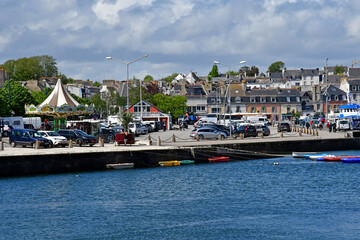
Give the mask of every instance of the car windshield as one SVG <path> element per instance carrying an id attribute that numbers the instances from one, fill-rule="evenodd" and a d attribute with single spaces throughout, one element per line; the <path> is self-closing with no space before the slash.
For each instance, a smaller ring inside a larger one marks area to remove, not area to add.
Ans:
<path id="1" fill-rule="evenodd" d="M 38 138 L 43 136 L 38 132 L 36 132 L 30 131 L 29 134 L 31 137 Z"/>
<path id="2" fill-rule="evenodd" d="M 88 135 L 84 132 L 80 130 L 75 130 L 74 132 L 79 135 L 82 136 L 86 136 Z"/>
<path id="3" fill-rule="evenodd" d="M 58 133 L 54 132 L 48 132 L 46 133 L 50 136 L 60 136 Z M 42 136 L 43 136 L 43 135 L 42 134 Z"/>
<path id="4" fill-rule="evenodd" d="M 340 124 L 348 124 L 348 121 L 340 121 Z"/>

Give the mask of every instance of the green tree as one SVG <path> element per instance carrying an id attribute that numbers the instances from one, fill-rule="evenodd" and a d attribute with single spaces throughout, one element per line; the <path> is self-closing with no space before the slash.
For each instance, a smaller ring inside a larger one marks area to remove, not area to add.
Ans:
<path id="1" fill-rule="evenodd" d="M 102 84 L 96 81 L 96 82 L 93 83 L 93 86 L 100 87 L 101 87 Z"/>
<path id="2" fill-rule="evenodd" d="M 180 115 L 182 115 L 186 113 L 187 106 L 186 104 L 187 100 L 185 96 L 181 96 L 179 95 L 172 97 L 159 93 L 152 97 L 152 103 L 162 111 L 166 113 L 170 112 L 171 116 L 172 115 L 173 119 L 177 119 Z"/>
<path id="3" fill-rule="evenodd" d="M 91 99 L 91 100 L 94 105 L 97 112 L 101 112 L 103 113 L 107 111 L 106 104 L 106 102 L 105 101 L 101 99 L 100 93 L 98 93 L 94 95 Z"/>
<path id="4" fill-rule="evenodd" d="M 143 82 L 150 82 L 154 81 L 153 77 L 149 75 L 147 75 L 146 77 L 145 75 Z"/>
<path id="5" fill-rule="evenodd" d="M 285 65 L 286 64 L 280 61 L 278 61 L 273 63 L 269 66 L 269 67 L 267 71 L 267 72 L 272 73 L 278 72 L 282 72 L 283 68 L 284 70 Z"/>
<path id="6" fill-rule="evenodd" d="M 25 113 L 25 105 L 27 104 L 31 104 L 35 102 L 35 100 L 27 89 L 20 84 L 22 83 L 17 82 L 12 79 L 10 81 L 11 90 L 10 91 L 11 102 L 10 100 L 10 108 L 14 113 L 14 115 L 19 116 L 23 116 Z M 8 88 L 1 88 L 0 91 L 0 95 L 1 95 L 3 99 L 7 99 L 8 93 Z M 8 81 L 6 81 L 4 85 L 8 85 Z"/>
<path id="7" fill-rule="evenodd" d="M 213 77 L 218 77 L 219 75 L 218 71 L 218 67 L 217 64 L 213 64 L 212 70 L 209 72 L 208 77 L 212 78 Z"/>
<path id="8" fill-rule="evenodd" d="M 70 94 L 79 104 L 84 105 L 88 105 L 92 104 L 92 101 L 90 99 L 86 98 L 82 98 L 74 94 L 70 93 Z"/>
<path id="9" fill-rule="evenodd" d="M 161 81 L 170 82 L 168 83 L 172 82 L 172 81 L 176 76 L 177 78 L 178 73 L 174 73 L 166 77 L 161 79 Z"/>
<path id="10" fill-rule="evenodd" d="M 5 98 L 1 93 L 0 96 L 0 116 L 5 117 L 11 116 L 11 109 L 9 105 L 8 98 Z"/>
<path id="11" fill-rule="evenodd" d="M 336 65 L 334 68 L 334 73 L 335 75 L 344 74 L 345 72 L 345 67 L 341 65 L 341 66 Z"/>
<path id="12" fill-rule="evenodd" d="M 129 112 L 130 113 L 126 112 L 123 112 L 121 113 L 119 118 L 121 119 L 123 127 L 124 127 L 125 132 L 128 132 L 128 127 L 129 123 L 133 121 L 133 113 Z"/>
<path id="13" fill-rule="evenodd" d="M 0 65 L 0 68 L 4 68 L 8 72 L 10 73 L 12 78 L 13 78 L 17 81 L 26 81 L 30 79 L 40 79 L 40 77 L 53 77 L 57 75 L 56 61 L 53 57 L 46 55 L 36 56 L 28 58 L 22 58 L 15 60 L 7 60 L 4 64 Z"/>

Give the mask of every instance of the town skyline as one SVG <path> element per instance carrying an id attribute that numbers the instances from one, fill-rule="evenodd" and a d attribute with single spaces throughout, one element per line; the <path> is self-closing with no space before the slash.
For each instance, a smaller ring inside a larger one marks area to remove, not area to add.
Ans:
<path id="1" fill-rule="evenodd" d="M 359 18 L 355 17 L 360 7 L 360 3 L 356 1 L 324 1 L 286 0 L 272 1 L 268 0 L 250 1 L 164 1 L 151 0 L 143 1 L 113 1 L 97 0 L 82 2 L 73 0 L 63 1 L 1 1 L 0 6 L 1 19 L 0 52 L 0 63 L 13 59 L 42 55 L 51 55 L 57 60 L 59 70 L 71 78 L 98 81 L 105 79 L 125 80 L 126 76 L 126 68 L 123 64 L 107 60 L 106 56 L 129 62 L 149 53 L 148 57 L 129 66 L 129 77 L 144 78 L 147 74 L 159 79 L 174 73 L 184 73 L 195 72 L 200 76 L 205 76 L 211 71 L 213 60 L 232 66 L 231 70 L 236 71 L 243 65 L 232 65 L 246 60 L 245 66 L 257 66 L 261 72 L 265 72 L 270 64 L 277 61 L 284 61 L 286 69 L 313 68 L 322 68 L 328 59 L 328 66 L 350 66 L 355 59 L 360 59 L 356 54 L 360 49 L 357 43 L 360 38 Z M 219 72 L 224 73 L 229 69 L 225 66 L 219 66 Z"/>

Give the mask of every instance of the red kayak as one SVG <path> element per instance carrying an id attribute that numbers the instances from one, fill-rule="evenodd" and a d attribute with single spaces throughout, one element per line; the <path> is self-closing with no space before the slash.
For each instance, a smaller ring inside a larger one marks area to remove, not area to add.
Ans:
<path id="1" fill-rule="evenodd" d="M 208 162 L 214 162 L 212 163 L 217 162 L 228 162 L 229 161 L 229 157 L 213 157 L 215 158 L 211 158 L 207 159 L 210 161 Z"/>
<path id="2" fill-rule="evenodd" d="M 324 156 L 320 158 L 322 159 L 320 160 L 325 161 L 341 161 L 341 157 L 342 158 L 344 157 L 336 156 Z"/>
<path id="3" fill-rule="evenodd" d="M 322 158 L 317 160 L 319 160 L 322 161 L 320 160 L 325 161 L 340 161 L 345 158 L 348 159 L 356 158 L 360 158 L 360 156 L 322 156 L 324 157 L 320 157 Z"/>

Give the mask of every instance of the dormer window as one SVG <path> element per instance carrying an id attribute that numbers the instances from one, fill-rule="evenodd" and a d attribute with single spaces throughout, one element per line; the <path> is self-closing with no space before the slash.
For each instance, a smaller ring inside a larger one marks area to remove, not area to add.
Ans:
<path id="1" fill-rule="evenodd" d="M 255 98 L 251 98 L 250 101 L 253 103 L 256 101 Z"/>
<path id="2" fill-rule="evenodd" d="M 276 98 L 274 97 L 272 97 L 271 100 L 272 102 L 276 102 Z"/>
<path id="3" fill-rule="evenodd" d="M 356 89 L 356 86 L 352 86 L 352 90 L 355 91 L 356 91 L 357 87 Z"/>

